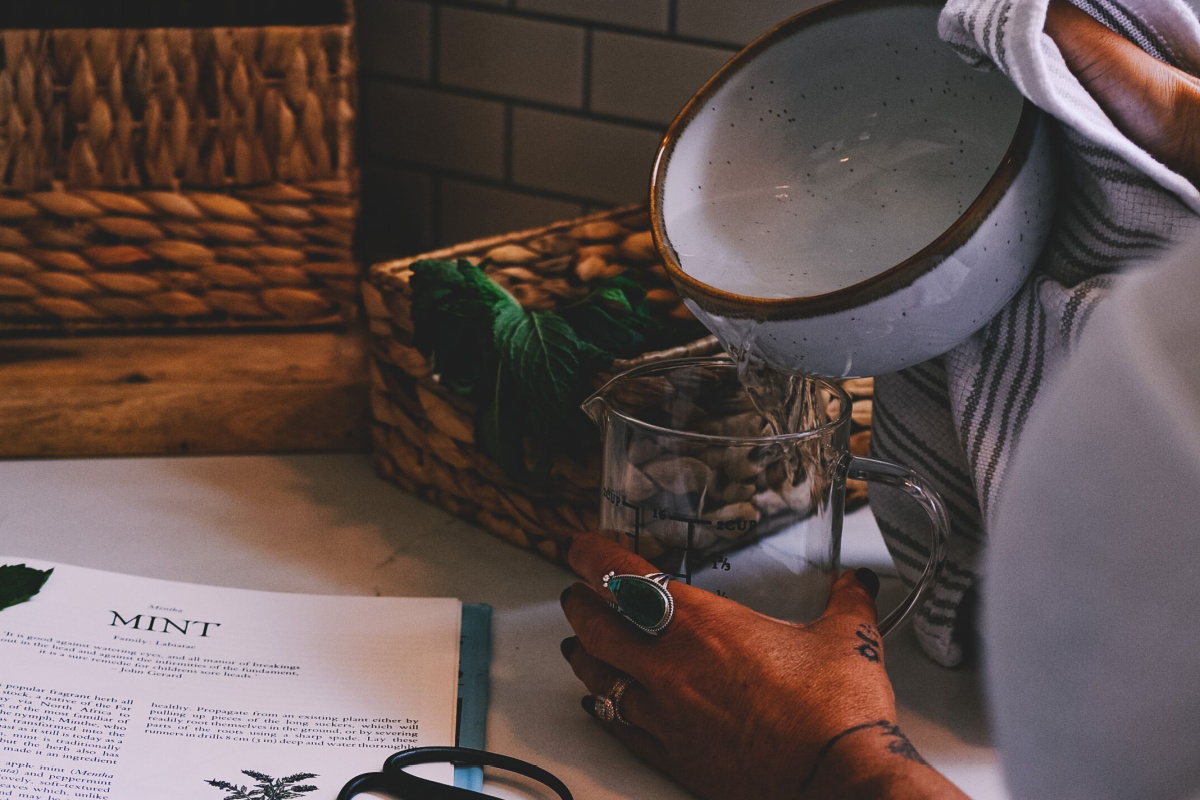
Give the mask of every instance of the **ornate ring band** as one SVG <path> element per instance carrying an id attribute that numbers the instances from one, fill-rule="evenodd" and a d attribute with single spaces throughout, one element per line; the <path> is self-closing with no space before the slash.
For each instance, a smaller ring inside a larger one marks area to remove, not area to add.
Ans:
<path id="1" fill-rule="evenodd" d="M 651 635 L 658 635 L 670 625 L 674 612 L 674 599 L 666 587 L 671 577 L 660 572 L 644 576 L 629 574 L 620 574 L 610 571 L 603 576 L 602 584 L 612 595 L 614 608 L 637 627 Z"/>
<path id="2" fill-rule="evenodd" d="M 606 694 L 594 698 L 594 709 L 596 717 L 606 723 L 616 722 L 625 726 L 631 726 L 630 722 L 622 715 L 621 702 L 626 691 L 635 681 L 631 679 L 620 675 L 615 681 L 612 687 Z"/>

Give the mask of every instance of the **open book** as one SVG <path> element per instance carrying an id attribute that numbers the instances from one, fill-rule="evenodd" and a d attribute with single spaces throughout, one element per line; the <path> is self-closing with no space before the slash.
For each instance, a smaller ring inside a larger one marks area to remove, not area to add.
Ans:
<path id="1" fill-rule="evenodd" d="M 99 800 L 221 800 L 248 797 L 333 798 L 348 778 L 379 768 L 387 754 L 410 747 L 454 744 L 459 702 L 460 639 L 465 609 L 457 599 L 352 597 L 285 594 L 211 587 L 122 575 L 28 559 L 0 557 L 0 562 L 55 571 L 31 600 L 0 610 L 0 798 Z M 462 711 L 464 728 L 481 731 L 487 696 L 468 692 Z M 453 783 L 451 766 L 430 765 L 422 775 Z M 487 640 L 487 624 L 468 614 L 471 628 Z"/>

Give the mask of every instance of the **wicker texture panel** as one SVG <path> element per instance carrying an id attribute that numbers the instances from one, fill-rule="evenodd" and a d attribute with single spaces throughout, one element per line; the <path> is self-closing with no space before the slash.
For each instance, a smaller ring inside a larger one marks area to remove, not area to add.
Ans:
<path id="1" fill-rule="evenodd" d="M 4 31 L 0 42 L 0 329 L 330 325 L 344 319 L 354 307 L 357 272 L 351 250 L 357 206 L 353 144 L 354 66 L 350 25 L 309 27 L 189 29 Z"/>
<path id="2" fill-rule="evenodd" d="M 551 308 L 586 293 L 580 278 L 635 270 L 651 289 L 648 294 L 663 314 L 686 315 L 663 269 L 649 233 L 649 219 L 643 208 L 627 208 L 542 228 L 468 243 L 413 258 L 380 264 L 372 268 L 362 289 L 371 332 L 371 392 L 374 452 L 377 468 L 385 478 L 458 516 L 468 517 L 511 543 L 563 562 L 563 539 L 581 530 L 595 529 L 599 519 L 600 477 L 598 435 L 561 443 L 547 488 L 511 479 L 476 448 L 473 418 L 476 410 L 468 401 L 440 386 L 427 361 L 413 345 L 411 312 L 410 265 L 421 258 L 469 258 L 505 287 L 527 308 Z M 673 349 L 647 353 L 635 359 L 617 361 L 593 377 L 596 388 L 613 375 L 643 363 L 721 352 L 715 338 L 707 337 Z M 846 386 L 855 398 L 852 448 L 864 456 L 869 442 L 871 381 L 867 379 Z M 861 505 L 865 498 L 865 486 L 851 486 L 847 505 Z"/>

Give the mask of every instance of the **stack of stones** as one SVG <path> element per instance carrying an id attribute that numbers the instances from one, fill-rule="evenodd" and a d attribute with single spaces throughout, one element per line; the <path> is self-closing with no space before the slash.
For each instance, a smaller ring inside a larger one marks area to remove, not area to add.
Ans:
<path id="1" fill-rule="evenodd" d="M 553 309 L 586 295 L 588 280 L 631 272 L 648 289 L 647 298 L 658 315 L 683 321 L 692 317 L 672 287 L 650 232 L 649 216 L 642 207 L 617 210 L 574 221 L 455 246 L 416 257 L 374 265 L 362 290 L 370 329 L 374 453 L 378 469 L 387 479 L 459 516 L 469 518 L 516 545 L 561 560 L 563 539 L 581 530 L 598 527 L 601 475 L 597 435 L 560 443 L 548 485 L 537 486 L 511 479 L 476 447 L 473 419 L 477 410 L 468 400 L 442 387 L 426 358 L 414 347 L 410 280 L 412 263 L 425 258 L 466 259 L 479 265 L 528 309 Z M 615 362 L 593 376 L 597 388 L 614 375 L 638 365 L 674 358 L 717 354 L 721 349 L 711 336 L 681 346 Z M 869 431 L 871 381 L 850 382 L 855 399 L 852 449 L 865 453 Z M 686 461 L 662 465 L 662 482 L 673 481 L 686 472 Z M 729 488 L 730 515 L 747 499 Z M 866 494 L 851 488 L 851 500 L 860 503 Z M 649 466 L 644 473 L 651 482 L 658 467 Z M 713 419 L 714 426 L 732 424 Z"/>
<path id="2" fill-rule="evenodd" d="M 722 443 L 656 434 L 649 430 L 633 431 L 627 449 L 607 463 L 607 480 L 620 487 L 620 500 L 642 508 L 639 552 L 672 573 L 682 572 L 682 558 L 700 558 L 721 553 L 788 528 L 828 503 L 830 470 L 827 453 L 832 440 L 821 436 L 788 443 L 734 444 L 738 440 L 763 440 L 772 437 L 767 424 L 740 386 L 730 385 L 725 374 L 697 369 L 627 378 L 611 389 L 613 405 L 633 417 L 661 429 L 695 432 L 723 438 Z M 812 400 L 812 424 L 820 425 L 841 415 L 841 400 L 826 390 L 818 390 Z M 870 379 L 847 382 L 859 397 L 850 413 L 870 414 L 870 400 L 860 396 L 872 390 Z M 857 507 L 865 498 L 865 483 L 852 482 L 849 505 Z M 854 450 L 864 453 L 869 444 L 869 429 L 854 433 Z M 681 519 L 699 517 L 711 524 L 689 527 Z"/>
<path id="3" fill-rule="evenodd" d="M 491 278 L 504 287 L 528 310 L 547 310 L 581 297 L 588 292 L 587 283 L 598 279 L 616 277 L 634 268 L 647 289 L 647 301 L 662 315 L 682 321 L 695 319 L 672 287 L 650 232 L 648 213 L 639 211 L 616 218 L 604 217 L 582 222 L 563 231 L 547 232 L 524 241 L 506 242 L 484 250 L 481 255 L 470 255 L 467 259 L 486 265 L 485 270 Z"/>

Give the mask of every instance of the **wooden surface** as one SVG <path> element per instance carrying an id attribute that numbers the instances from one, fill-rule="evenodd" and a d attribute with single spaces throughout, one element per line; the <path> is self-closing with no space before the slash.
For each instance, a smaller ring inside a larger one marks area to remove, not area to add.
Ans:
<path id="1" fill-rule="evenodd" d="M 0 341 L 0 457 L 347 451 L 368 449 L 369 414 L 364 340 L 359 332 L 12 339 Z"/>

